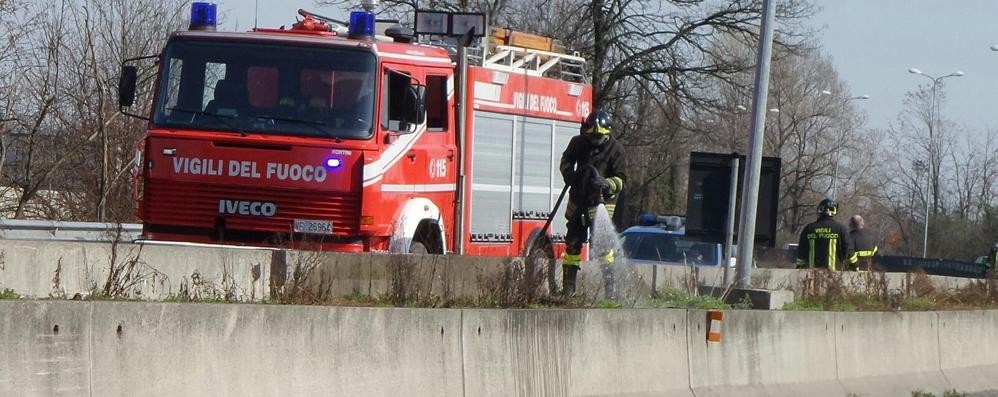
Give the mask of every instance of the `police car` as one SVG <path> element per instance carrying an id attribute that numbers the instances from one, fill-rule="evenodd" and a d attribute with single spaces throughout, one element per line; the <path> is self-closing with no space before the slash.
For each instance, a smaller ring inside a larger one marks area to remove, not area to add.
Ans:
<path id="1" fill-rule="evenodd" d="M 721 266 L 723 259 L 721 244 L 700 241 L 685 236 L 685 217 L 672 215 L 658 216 L 651 214 L 642 214 L 639 218 L 638 225 L 628 228 L 621 233 L 621 241 L 626 257 L 633 263 L 659 263 L 676 265 Z"/>

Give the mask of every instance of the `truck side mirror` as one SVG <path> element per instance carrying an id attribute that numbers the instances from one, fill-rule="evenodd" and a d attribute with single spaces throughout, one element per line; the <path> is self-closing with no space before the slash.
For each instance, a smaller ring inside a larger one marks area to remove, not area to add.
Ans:
<path id="1" fill-rule="evenodd" d="M 407 124 L 418 125 L 424 123 L 426 118 L 426 87 L 422 85 L 410 85 L 406 91 L 404 99 L 404 107 L 406 112 L 404 120 Z"/>
<path id="2" fill-rule="evenodd" d="M 419 125 L 426 122 L 426 86 L 422 85 L 413 85 L 409 87 L 409 91 L 406 95 L 406 101 L 411 101 L 412 105 L 406 108 L 413 112 L 406 117 L 414 124 Z"/>
<path id="3" fill-rule="evenodd" d="M 123 65 L 121 69 L 121 73 L 119 81 L 118 91 L 119 107 L 131 107 L 134 103 L 136 90 L 137 76 L 137 67 L 132 65 Z"/>

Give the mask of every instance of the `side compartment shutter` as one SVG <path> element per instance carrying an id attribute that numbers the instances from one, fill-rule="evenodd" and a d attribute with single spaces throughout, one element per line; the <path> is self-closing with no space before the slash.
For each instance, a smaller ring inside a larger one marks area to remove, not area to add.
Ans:
<path id="1" fill-rule="evenodd" d="M 552 167 L 552 187 L 550 199 L 551 207 L 555 204 L 564 186 L 564 182 L 559 169 L 560 158 L 572 137 L 579 134 L 580 123 L 555 122 L 555 132 Z M 568 199 L 566 195 L 552 223 L 551 232 L 556 240 L 563 238 L 567 232 L 565 217 L 565 210 Z"/>
<path id="2" fill-rule="evenodd" d="M 473 144 L 471 215 L 470 233 L 473 241 L 502 240 L 511 233 L 513 158 L 513 143 L 514 121 L 513 116 L 476 112 L 474 118 L 475 132 Z"/>
<path id="3" fill-rule="evenodd" d="M 517 129 L 515 173 L 516 189 L 514 193 L 514 210 L 523 213 L 534 213 L 530 218 L 535 218 L 536 214 L 549 212 L 553 205 L 550 199 L 552 187 L 552 159 L 553 121 L 536 118 L 528 118 L 518 117 L 517 122 L 521 127 Z M 560 151 L 555 156 L 560 157 Z"/>

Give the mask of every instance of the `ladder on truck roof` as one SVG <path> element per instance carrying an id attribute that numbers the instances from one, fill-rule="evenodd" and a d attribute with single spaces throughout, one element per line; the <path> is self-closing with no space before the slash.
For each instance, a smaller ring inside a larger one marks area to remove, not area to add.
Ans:
<path id="1" fill-rule="evenodd" d="M 586 71 L 586 60 L 576 52 L 570 55 L 559 51 L 561 47 L 555 40 L 545 37 L 501 28 L 493 29 L 493 34 L 482 38 L 467 49 L 470 63 L 490 69 L 533 76 L 553 78 L 565 81 L 589 84 L 589 80 Z M 453 61 L 457 55 L 457 37 L 432 36 L 428 41 L 426 37 L 419 43 L 447 48 Z"/>
<path id="2" fill-rule="evenodd" d="M 588 78 L 585 72 L 585 59 L 580 56 L 506 45 L 496 45 L 492 53 L 485 56 L 481 55 L 483 47 L 469 48 L 469 56 L 474 59 L 482 66 L 490 69 L 504 71 L 512 73 L 521 73 L 533 76 L 545 77 L 574 82 L 588 83 Z"/>

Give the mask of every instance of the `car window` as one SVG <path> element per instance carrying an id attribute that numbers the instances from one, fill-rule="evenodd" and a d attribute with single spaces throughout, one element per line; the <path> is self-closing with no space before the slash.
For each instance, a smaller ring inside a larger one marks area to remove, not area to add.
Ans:
<path id="1" fill-rule="evenodd" d="M 677 249 L 675 241 L 676 236 L 659 233 L 625 233 L 622 245 L 629 258 L 644 260 L 661 261 L 677 261 L 681 254 Z"/>
<path id="2" fill-rule="evenodd" d="M 717 265 L 717 244 L 698 241 L 686 237 L 662 233 L 652 233 L 632 232 L 622 234 L 622 245 L 628 258 L 641 260 L 674 262 L 681 263 L 685 260 L 689 263 L 701 265 Z"/>

